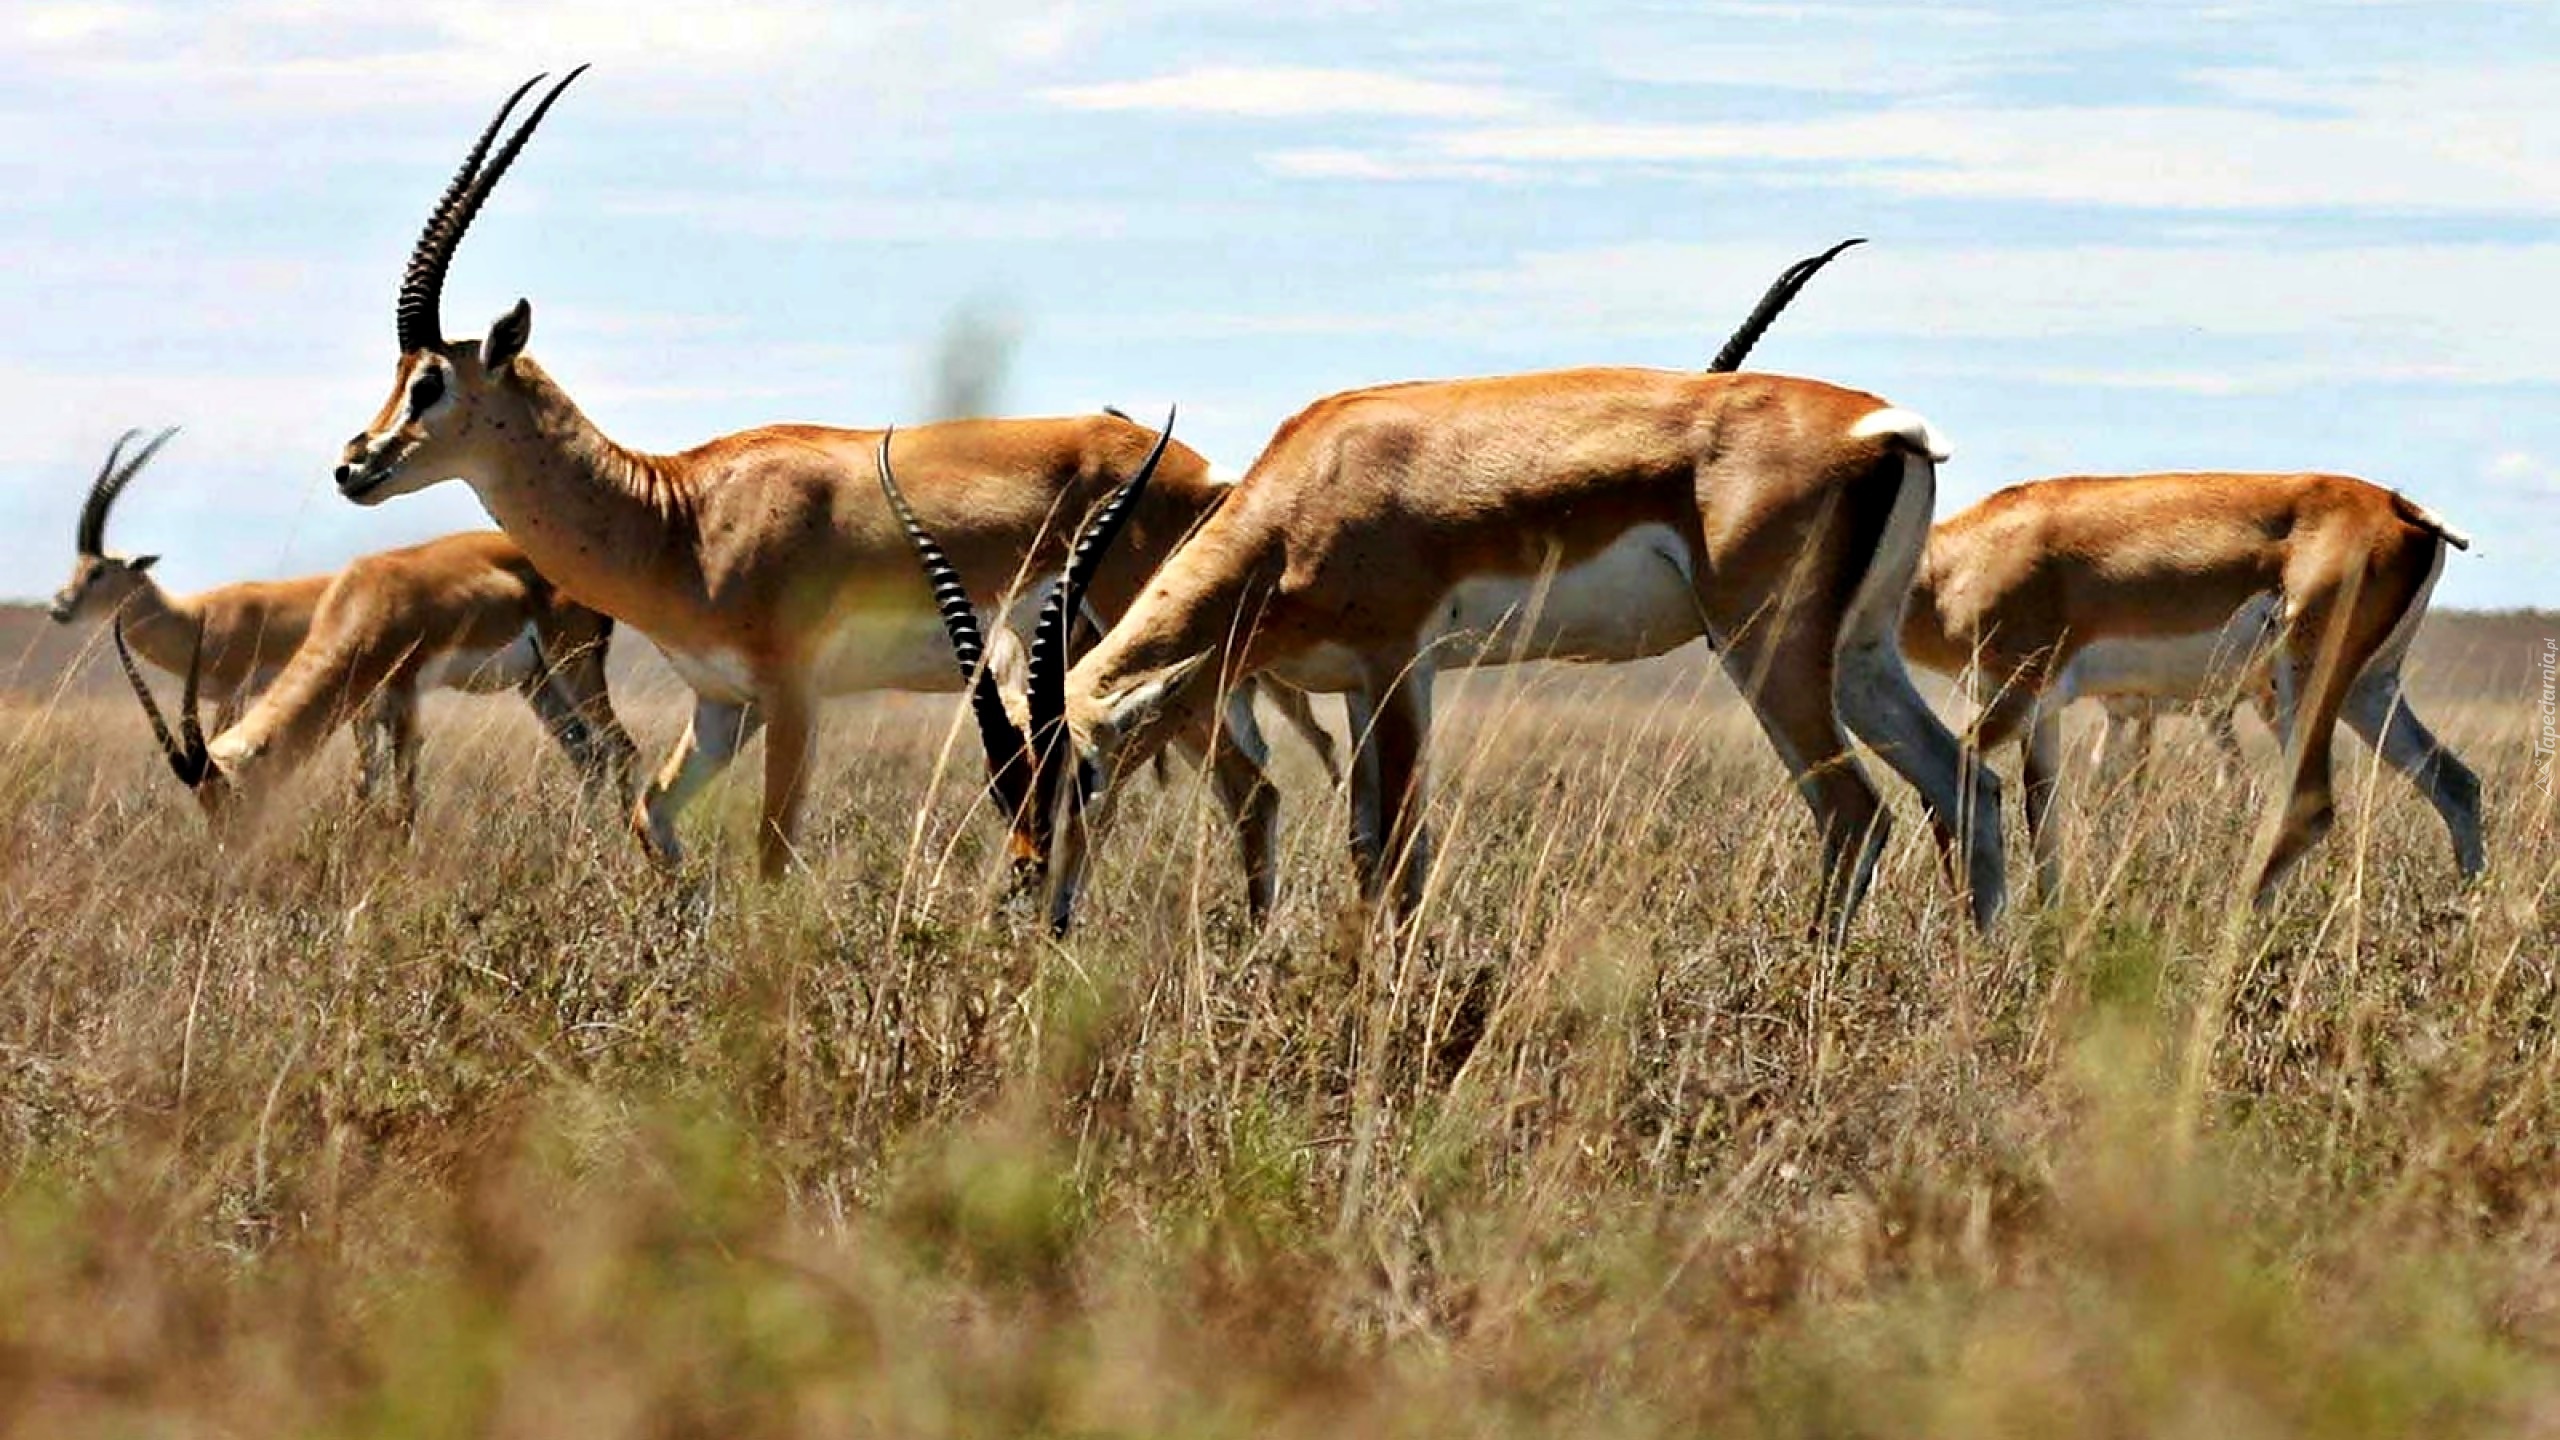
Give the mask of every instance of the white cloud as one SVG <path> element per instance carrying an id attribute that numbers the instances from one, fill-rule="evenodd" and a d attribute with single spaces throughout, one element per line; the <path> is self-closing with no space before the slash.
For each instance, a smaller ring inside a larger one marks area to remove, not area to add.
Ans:
<path id="1" fill-rule="evenodd" d="M 33 5 L 19 13 L 15 28 L 23 40 L 42 47 L 79 46 L 110 36 L 147 29 L 147 18 L 137 6 L 113 3 L 61 3 Z"/>
<path id="2" fill-rule="evenodd" d="M 2522 450 L 2508 450 L 2493 457 L 2484 468 L 2486 481 L 2495 490 L 2535 499 L 2560 499 L 2560 470 L 2537 454 Z"/>
<path id="3" fill-rule="evenodd" d="M 1294 178 L 1384 181 L 1442 180 L 1510 181 L 1520 178 L 1524 172 L 1513 166 L 1473 162 L 1436 160 L 1420 157 L 1391 157 L 1372 152 L 1339 148 L 1308 148 L 1268 152 L 1259 157 L 1264 167 L 1273 173 Z"/>
<path id="4" fill-rule="evenodd" d="M 2560 63 L 2482 68 L 2379 66 L 2310 79 L 2260 70 L 2207 70 L 2188 77 L 2219 92 L 2196 104 L 2101 105 L 1908 103 L 1845 109 L 1802 119 L 1733 122 L 1637 121 L 1536 114 L 1444 131 L 1407 146 L 1336 160 L 1334 173 L 1387 178 L 1430 175 L 1434 165 L 1473 164 L 1564 170 L 1601 166 L 1794 167 L 1788 179 L 1805 184 L 1842 184 L 1911 196 L 2035 201 L 2170 210 L 2368 209 L 2407 212 L 2547 213 L 2560 210 L 2560 135 L 2542 123 L 2549 95 L 2560 88 Z"/>
<path id="5" fill-rule="evenodd" d="M 1047 89 L 1042 97 L 1067 109 L 1195 113 L 1268 118 L 1292 118 L 1362 115 L 1450 120 L 1495 118 L 1529 111 L 1530 101 L 1497 87 L 1437 80 L 1374 70 L 1271 66 L 1210 66 L 1169 73 L 1147 79 Z"/>

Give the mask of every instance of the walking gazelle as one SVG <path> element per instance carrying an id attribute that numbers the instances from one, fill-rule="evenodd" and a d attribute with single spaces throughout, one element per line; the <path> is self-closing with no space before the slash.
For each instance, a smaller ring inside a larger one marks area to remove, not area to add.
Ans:
<path id="1" fill-rule="evenodd" d="M 1987 751 L 2019 735 L 2024 753 L 2024 805 L 2040 880 L 2048 891 L 2059 884 L 2059 842 L 2050 817 L 2060 759 L 2058 686 L 2089 647 L 2228 633 L 2256 604 L 2271 606 L 2273 693 L 2288 774 L 2261 841 L 2249 894 L 2263 908 L 2281 879 L 2334 823 L 2331 753 L 2335 727 L 2342 718 L 2417 786 L 2443 818 L 2465 877 L 2485 869 L 2478 778 L 2417 719 L 2401 689 L 2399 667 L 2423 617 L 2447 547 L 2466 548 L 2469 540 L 2432 512 L 2395 492 L 2352 477 L 2320 474 L 2180 473 L 2055 479 L 2008 487 L 1934 528 L 1904 625 L 1904 646 L 1914 661 L 1948 676 L 1970 676 L 1981 709 L 1971 743 Z"/>

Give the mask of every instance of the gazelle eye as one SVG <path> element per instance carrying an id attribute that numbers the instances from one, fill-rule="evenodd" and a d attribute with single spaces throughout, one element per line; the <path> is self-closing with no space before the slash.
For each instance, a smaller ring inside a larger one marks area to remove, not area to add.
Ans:
<path id="1" fill-rule="evenodd" d="M 442 371 L 438 368 L 429 368 L 420 371 L 413 379 L 408 394 L 409 409 L 413 415 L 420 414 L 434 405 L 443 397 L 445 385 Z"/>

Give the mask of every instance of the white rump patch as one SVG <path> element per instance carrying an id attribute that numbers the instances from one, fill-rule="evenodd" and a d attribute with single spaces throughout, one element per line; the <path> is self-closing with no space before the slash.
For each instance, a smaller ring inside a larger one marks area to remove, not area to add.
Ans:
<path id="1" fill-rule="evenodd" d="M 1912 411 L 1896 407 L 1890 407 L 1868 414 L 1851 429 L 1850 438 L 1861 439 L 1883 436 L 1898 440 L 1933 461 L 1943 463 L 1951 458 L 1952 450 L 1923 417 Z"/>

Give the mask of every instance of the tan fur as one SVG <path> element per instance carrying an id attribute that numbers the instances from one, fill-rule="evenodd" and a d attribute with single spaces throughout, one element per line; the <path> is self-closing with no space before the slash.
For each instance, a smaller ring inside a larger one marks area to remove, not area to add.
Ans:
<path id="1" fill-rule="evenodd" d="M 209 742 L 214 773 L 196 792 L 210 815 L 223 822 L 252 810 L 342 725 L 356 725 L 364 763 L 359 786 L 372 792 L 391 770 L 397 818 L 405 825 L 413 813 L 418 692 L 431 683 L 474 692 L 514 687 L 523 692 L 591 783 L 622 783 L 634 749 L 611 709 L 603 668 L 609 621 L 562 598 L 511 542 L 497 532 L 468 532 L 359 558 L 327 581 L 310 609 L 304 640 L 244 715 Z M 547 672 L 522 658 L 526 636 L 536 637 Z M 479 657 L 487 661 L 438 675 L 439 663 Z"/>
<path id="2" fill-rule="evenodd" d="M 758 856 L 767 875 L 785 865 L 805 784 L 815 702 L 876 681 L 828 674 L 830 645 L 884 630 L 942 640 L 929 594 L 879 489 L 875 431 L 788 424 L 738 432 L 674 454 L 640 454 L 607 439 L 528 355 L 490 372 L 467 342 L 403 357 L 391 400 L 367 432 L 350 442 L 340 484 L 363 504 L 448 475 L 466 480 L 495 519 L 562 591 L 648 634 L 686 673 L 700 697 L 694 724 L 636 807 L 634 829 L 654 856 L 674 860 L 673 814 L 759 729 L 767 736 L 766 790 Z M 1060 419 L 945 422 L 897 432 L 895 467 L 917 509 L 992 607 L 1059 569 L 1081 517 L 1141 463 L 1155 436 L 1146 427 L 1104 415 Z M 1197 452 L 1173 443 L 1123 541 L 1099 572 L 1090 598 L 1105 614 L 1119 613 L 1157 562 L 1227 495 Z M 408 412 L 408 392 L 422 366 L 443 367 L 447 394 L 422 418 Z M 895 678 L 900 689 L 959 690 L 962 679 L 945 658 Z"/>
<path id="3" fill-rule="evenodd" d="M 2012 486 L 1936 526 L 1905 622 L 1903 644 L 1913 660 L 1947 675 L 1972 674 L 1982 708 L 1973 742 L 1986 749 L 2043 720 L 2041 701 L 2081 648 L 2099 640 L 2173 637 L 2214 632 L 2257 596 L 2278 596 L 2280 693 L 2300 692 L 2288 748 L 2291 781 L 2270 818 L 2253 889 L 2259 903 L 2331 822 L 2330 734 L 2342 714 L 2379 741 L 2386 722 L 2402 743 L 2385 753 L 2420 781 L 2445 814 L 2466 872 L 2478 867 L 2477 781 L 2418 724 L 2398 695 L 2394 639 L 2413 628 L 2450 529 L 2388 489 L 2336 474 L 2177 473 L 2118 477 L 2072 477 Z M 2030 827 L 2046 854 L 2044 810 L 2056 780 L 2039 754 L 2055 747 L 2030 743 L 2027 790 Z"/>
<path id="4" fill-rule="evenodd" d="M 1150 581 L 1135 606 L 1074 669 L 1068 683 L 1070 729 L 1105 774 L 1125 768 L 1166 737 L 1198 726 L 1215 683 L 1270 672 L 1295 683 L 1355 691 L 1355 711 L 1378 707 L 1355 774 L 1374 774 L 1375 829 L 1358 843 L 1369 892 L 1382 895 L 1421 835 L 1418 796 L 1433 644 L 1447 598 L 1466 582 L 1564 573 L 1646 526 L 1672 537 L 1662 572 L 1687 585 L 1685 629 L 1634 627 L 1574 658 L 1625 659 L 1710 634 L 1747 690 L 1824 829 L 1827 918 L 1843 925 L 1873 862 L 1884 811 L 1846 752 L 1834 690 L 1854 668 L 1865 700 L 1937 730 L 1934 757 L 1888 754 L 1895 765 L 1937 766 L 1932 811 L 1951 843 L 1957 815 L 1956 745 L 1913 695 L 1889 644 L 1852 645 L 1847 622 L 1909 485 L 1926 515 L 1930 462 L 1899 429 L 1859 433 L 1885 401 L 1818 382 L 1766 376 L 1593 369 L 1464 381 L 1386 386 L 1324 398 L 1286 422 L 1229 499 Z M 1975 847 L 1978 916 L 1986 921 L 1998 902 L 1997 837 L 1986 861 Z M 1914 563 L 1921 529 L 1913 522 L 1898 561 Z M 1418 860 L 1405 870 L 1406 903 L 1418 896 Z M 1081 865 L 1081 836 L 1069 836 L 1067 868 Z"/>

